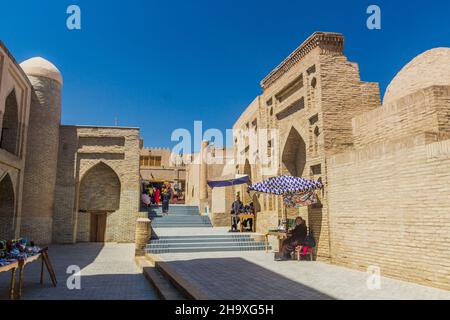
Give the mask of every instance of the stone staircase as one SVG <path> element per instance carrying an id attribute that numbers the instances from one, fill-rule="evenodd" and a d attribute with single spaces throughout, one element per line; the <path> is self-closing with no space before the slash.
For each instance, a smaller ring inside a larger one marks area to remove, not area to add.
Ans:
<path id="1" fill-rule="evenodd" d="M 152 240 L 147 246 L 147 253 L 152 254 L 175 253 L 217 252 L 232 251 L 260 251 L 265 250 L 265 245 L 264 241 L 256 241 L 251 234 L 218 234 L 216 235 L 204 235 L 182 236 L 167 236 L 159 237 L 158 240 Z"/>
<path id="2" fill-rule="evenodd" d="M 265 250 L 265 245 L 264 241 L 257 241 L 253 234 L 233 233 L 229 233 L 224 229 L 213 228 L 209 216 L 200 216 L 198 207 L 194 206 L 180 205 L 171 205 L 169 208 L 169 214 L 163 216 L 161 207 L 157 208 L 154 207 L 149 209 L 149 216 L 152 221 L 152 239 L 147 246 L 147 254 L 180 253 L 237 251 L 258 251 Z"/>
<path id="3" fill-rule="evenodd" d="M 149 209 L 149 216 L 152 221 L 152 228 L 203 228 L 212 227 L 212 226 L 209 216 L 202 216 L 199 214 L 199 210 L 197 206 L 178 205 L 170 205 L 168 215 L 163 215 L 161 205 L 157 208 L 153 207 Z"/>

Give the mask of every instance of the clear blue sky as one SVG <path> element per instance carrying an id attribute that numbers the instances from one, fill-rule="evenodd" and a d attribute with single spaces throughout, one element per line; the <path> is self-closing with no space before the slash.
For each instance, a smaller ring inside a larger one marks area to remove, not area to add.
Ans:
<path id="1" fill-rule="evenodd" d="M 114 125 L 116 116 L 120 125 L 140 127 L 146 146 L 171 146 L 170 135 L 175 128 L 193 129 L 193 120 L 202 120 L 205 128 L 229 129 L 245 107 L 261 92 L 258 82 L 315 30 L 342 32 L 346 37 L 346 54 L 350 60 L 359 63 L 363 80 L 379 82 L 383 92 L 393 76 L 416 55 L 428 49 L 439 46 L 450 46 L 450 1 L 380 1 L 349 0 L 345 1 L 305 1 L 185 0 L 160 1 L 144 0 L 110 1 L 104 0 L 29 0 L 25 1 L 9 1 L 0 12 L 0 36 L 19 62 L 34 56 L 42 56 L 53 62 L 61 70 L 65 81 L 63 91 L 63 124 Z M 369 4 L 378 4 L 382 10 L 382 31 L 371 31 L 366 28 L 366 10 Z M 82 31 L 69 31 L 66 27 L 66 9 L 71 4 L 78 4 L 82 11 Z"/>

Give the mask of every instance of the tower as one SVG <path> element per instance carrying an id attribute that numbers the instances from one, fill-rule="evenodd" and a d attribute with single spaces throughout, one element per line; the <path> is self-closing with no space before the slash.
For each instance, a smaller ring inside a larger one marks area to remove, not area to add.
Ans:
<path id="1" fill-rule="evenodd" d="M 30 109 L 30 116 L 27 143 L 27 153 L 26 157 L 23 195 L 23 202 L 21 226 L 21 235 L 27 237 L 39 244 L 48 244 L 52 242 L 52 230 L 58 154 L 60 122 L 61 118 L 61 96 L 63 79 L 60 72 L 51 62 L 37 56 L 24 62 L 20 65 L 28 77 L 33 87 Z"/>

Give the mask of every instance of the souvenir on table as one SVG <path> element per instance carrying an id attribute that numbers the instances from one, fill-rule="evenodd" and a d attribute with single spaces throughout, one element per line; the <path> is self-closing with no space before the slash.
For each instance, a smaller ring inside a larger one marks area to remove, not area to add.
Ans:
<path id="1" fill-rule="evenodd" d="M 23 261 L 30 257 L 34 256 L 40 253 L 41 248 L 35 246 L 33 242 L 29 242 L 25 237 L 20 239 L 13 240 L 7 241 L 0 241 L 0 266 L 6 266 L 12 263 L 19 261 Z"/>

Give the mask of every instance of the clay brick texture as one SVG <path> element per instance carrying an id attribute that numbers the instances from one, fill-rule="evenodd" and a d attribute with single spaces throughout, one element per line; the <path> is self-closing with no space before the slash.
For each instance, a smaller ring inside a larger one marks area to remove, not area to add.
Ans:
<path id="1" fill-rule="evenodd" d="M 450 289 L 450 188 L 450 80 L 446 71 L 450 62 L 450 48 L 433 49 L 416 58 L 401 71 L 390 85 L 382 108 L 378 84 L 360 81 L 358 65 L 347 60 L 343 53 L 343 37 L 337 34 L 316 33 L 308 39 L 262 81 L 263 92 L 242 114 L 235 125 L 235 129 L 252 128 L 252 123 L 258 123 L 258 128 L 278 129 L 278 143 L 270 145 L 277 150 L 278 174 L 288 174 L 322 181 L 325 187 L 319 194 L 320 206 L 288 211 L 288 217 L 292 218 L 299 215 L 305 218 L 318 241 L 317 259 L 365 271 L 370 266 L 380 267 L 383 275 L 446 289 Z M 257 200 L 260 205 L 256 223 L 258 232 L 264 233 L 277 226 L 283 212 L 280 199 L 270 195 L 260 195 Z M 268 178 L 262 175 L 262 165 L 238 163 L 235 171 L 251 175 L 252 183 Z M 246 142 L 235 140 L 236 156 L 248 155 Z M 245 193 L 245 188 L 235 188 L 235 192 Z"/>
<path id="2" fill-rule="evenodd" d="M 135 235 L 135 224 L 138 217 L 140 196 L 139 159 L 139 129 L 112 127 L 89 127 L 61 126 L 61 133 L 55 203 L 54 226 L 54 241 L 60 243 L 91 242 L 91 214 L 107 214 L 105 242 L 133 242 Z"/>
<path id="3" fill-rule="evenodd" d="M 329 165 L 329 198 L 331 241 L 331 257 L 333 263 L 363 270 L 370 266 L 380 267 L 383 275 L 440 287 L 450 291 L 450 140 L 426 144 L 423 136 L 407 141 L 389 142 L 370 146 L 360 150 L 338 155 L 331 159 Z"/>

